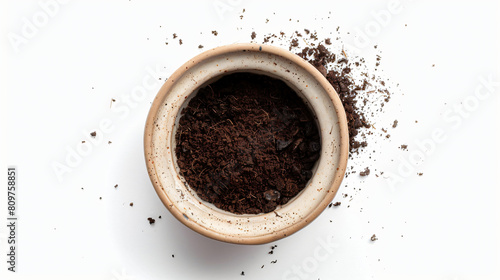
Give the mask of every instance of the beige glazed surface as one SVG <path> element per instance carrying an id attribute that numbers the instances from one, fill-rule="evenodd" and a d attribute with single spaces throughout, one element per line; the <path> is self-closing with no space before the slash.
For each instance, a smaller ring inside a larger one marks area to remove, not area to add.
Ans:
<path id="1" fill-rule="evenodd" d="M 169 211 L 180 221 L 195 231 L 208 237 L 227 242 L 245 244 L 260 244 L 274 241 L 292 234 L 310 223 L 324 210 L 334 197 L 344 176 L 348 155 L 348 129 L 344 110 L 336 92 L 324 77 L 311 65 L 301 58 L 281 48 L 255 44 L 234 44 L 209 50 L 191 59 L 172 74 L 159 91 L 152 105 L 146 123 L 144 141 L 145 156 L 148 172 L 156 192 Z M 287 204 L 279 207 L 274 212 L 256 215 L 239 215 L 221 210 L 209 203 L 200 200 L 179 174 L 175 156 L 175 134 L 181 111 L 200 88 L 223 76 L 235 72 L 250 72 L 267 75 L 284 81 L 302 97 L 316 117 L 321 136 L 321 155 L 313 171 L 313 176 L 303 191 Z"/>

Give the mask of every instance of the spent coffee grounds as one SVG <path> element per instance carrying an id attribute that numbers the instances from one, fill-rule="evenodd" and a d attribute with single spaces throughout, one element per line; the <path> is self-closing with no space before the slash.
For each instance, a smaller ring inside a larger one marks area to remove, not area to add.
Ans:
<path id="1" fill-rule="evenodd" d="M 321 147 L 318 129 L 314 118 L 308 107 L 296 93 L 282 81 L 267 76 L 248 73 L 236 73 L 225 76 L 217 81 L 202 88 L 182 112 L 176 135 L 177 145 L 175 151 L 180 172 L 191 188 L 204 200 L 214 204 L 218 208 L 235 213 L 255 214 L 272 212 L 279 205 L 285 204 L 302 190 L 312 175 L 312 169 L 318 158 Z"/>

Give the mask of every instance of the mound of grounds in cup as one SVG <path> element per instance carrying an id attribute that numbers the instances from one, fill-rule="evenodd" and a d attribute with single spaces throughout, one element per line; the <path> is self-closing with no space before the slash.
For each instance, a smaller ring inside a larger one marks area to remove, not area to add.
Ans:
<path id="1" fill-rule="evenodd" d="M 182 112 L 175 137 L 176 143 L 175 153 L 180 172 L 191 189 L 195 191 L 199 197 L 221 209 L 238 214 L 254 214 L 273 212 L 277 206 L 286 204 L 304 188 L 312 175 L 312 169 L 319 157 L 321 148 L 319 132 L 313 115 L 301 98 L 283 81 L 266 76 L 248 73 L 234 73 L 226 76 L 200 89 Z"/>

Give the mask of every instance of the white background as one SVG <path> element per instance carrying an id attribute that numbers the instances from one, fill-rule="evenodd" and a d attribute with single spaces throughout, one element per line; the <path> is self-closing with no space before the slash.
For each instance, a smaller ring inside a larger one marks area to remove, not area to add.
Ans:
<path id="1" fill-rule="evenodd" d="M 1 142 L 0 183 L 5 186 L 7 165 L 18 167 L 18 262 L 16 274 L 6 272 L 6 186 L 0 192 L 0 279 L 7 279 L 310 279 L 500 279 L 500 261 L 499 120 L 498 116 L 500 85 L 496 85 L 489 91 L 482 86 L 481 79 L 499 81 L 499 4 L 492 1 L 400 1 L 396 11 L 388 8 L 390 1 L 284 1 L 127 1 L 69 1 L 44 9 L 41 4 L 51 1 L 1 1 L 1 65 L 0 86 Z M 373 174 L 361 180 L 356 173 L 345 179 L 336 198 L 342 205 L 327 210 L 309 226 L 292 236 L 271 244 L 252 246 L 226 244 L 198 235 L 173 218 L 157 197 L 147 175 L 143 155 L 143 128 L 150 104 L 164 80 L 186 60 L 207 49 L 236 42 L 248 42 L 252 31 L 256 31 L 258 43 L 266 33 L 292 32 L 306 28 L 319 31 L 320 38 L 337 37 L 337 25 L 342 39 L 334 42 L 339 49 L 341 42 L 360 48 L 346 47 L 346 51 L 366 58 L 369 71 L 387 78 L 394 94 L 384 111 L 371 119 L 378 135 L 382 128 L 389 128 L 390 138 L 370 142 L 368 149 L 376 151 L 348 163 L 359 171 L 370 165 Z M 84 140 L 90 144 L 89 132 L 100 131 L 90 152 L 58 178 L 53 168 L 55 162 L 67 165 L 66 158 Z M 430 138 L 436 129 L 443 131 L 444 141 L 422 149 L 416 144 Z M 150 79 L 143 98 L 126 105 L 126 100 L 143 85 L 143 79 Z M 411 156 L 420 153 L 426 156 L 417 164 L 410 163 L 410 173 L 398 171 Z M 400 176 L 400 182 L 392 186 L 386 178 L 391 173 Z M 98 129 L 104 119 L 114 128 L 106 133 Z M 375 73 L 375 54 L 382 54 L 381 64 Z M 366 48 L 359 45 L 362 31 L 369 43 Z M 326 241 L 335 243 L 334 249 L 321 247 Z M 389 127 L 396 118 L 400 121 L 396 130 Z M 456 110 L 468 102 L 462 116 Z M 157 219 L 152 227 L 147 220 L 148 216 Z M 402 144 L 408 144 L 408 152 L 397 148 Z M 278 245 L 273 254 L 268 254 L 271 245 Z M 474 96 L 476 90 L 483 94 L 480 99 Z M 380 240 L 369 241 L 374 233 Z"/>

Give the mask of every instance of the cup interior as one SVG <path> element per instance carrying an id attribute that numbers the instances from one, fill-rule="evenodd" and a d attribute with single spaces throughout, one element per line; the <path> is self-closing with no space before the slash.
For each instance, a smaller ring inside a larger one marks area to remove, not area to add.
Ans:
<path id="1" fill-rule="evenodd" d="M 295 85 L 279 76 L 266 72 L 258 70 L 234 70 L 236 71 L 226 72 L 213 77 L 197 87 L 191 94 L 189 94 L 180 107 L 175 118 L 175 122 L 173 128 L 172 127 L 171 147 L 173 147 L 173 152 L 171 153 L 172 161 L 176 170 L 181 180 L 185 185 L 186 187 L 194 197 L 207 207 L 214 211 L 224 214 L 234 215 L 234 213 L 226 211 L 217 207 L 213 204 L 202 199 L 198 195 L 189 185 L 188 183 L 181 174 L 180 169 L 177 163 L 177 157 L 175 151 L 177 145 L 175 136 L 178 130 L 180 120 L 183 114 L 183 110 L 187 107 L 189 103 L 197 94 L 200 89 L 209 85 L 226 76 L 236 73 L 249 73 L 268 76 L 282 81 L 294 91 L 302 100 L 312 114 L 317 127 L 319 128 L 318 118 L 313 108 L 302 93 L 298 91 Z M 296 200 L 303 192 L 303 190 L 298 193 L 298 194 L 283 205 L 278 205 L 275 210 L 278 210 Z M 311 171 L 315 175 L 318 165 L 319 159 L 314 165 Z M 259 214 L 235 214 L 238 215 L 257 216 L 265 213 Z M 319 131 L 319 132 L 321 141 L 321 131 Z M 308 182 L 312 180 L 311 178 Z"/>
<path id="2" fill-rule="evenodd" d="M 325 78 L 308 62 L 281 48 L 254 44 L 237 44 L 217 48 L 204 52 L 185 63 L 167 80 L 155 98 L 146 122 L 144 141 L 146 163 L 151 180 L 158 195 L 169 211 L 182 223 L 201 234 L 221 241 L 244 244 L 260 244 L 274 241 L 294 233 L 315 219 L 332 200 L 344 176 L 348 153 L 348 134 L 346 117 L 342 104 L 335 91 Z M 180 175 L 175 156 L 175 136 L 182 111 L 200 88 L 217 80 L 224 76 L 237 72 L 248 72 L 266 75 L 283 81 L 301 97 L 316 119 L 321 141 L 320 157 L 315 165 L 313 175 L 303 190 L 293 199 L 273 212 L 254 215 L 230 213 L 200 199 Z"/>

